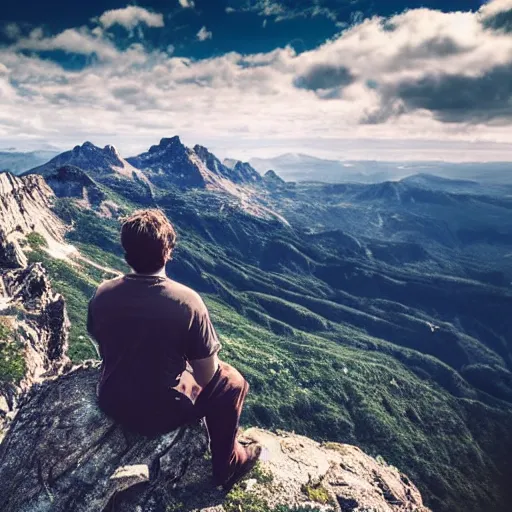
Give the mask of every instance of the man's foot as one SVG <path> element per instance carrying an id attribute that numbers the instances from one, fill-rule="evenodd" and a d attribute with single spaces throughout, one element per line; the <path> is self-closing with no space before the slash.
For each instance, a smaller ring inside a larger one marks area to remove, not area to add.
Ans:
<path id="1" fill-rule="evenodd" d="M 224 491 L 228 492 L 254 468 L 260 457 L 262 450 L 262 446 L 257 443 L 253 443 L 243 447 L 246 452 L 246 460 L 237 466 L 231 475 L 222 485 Z"/>

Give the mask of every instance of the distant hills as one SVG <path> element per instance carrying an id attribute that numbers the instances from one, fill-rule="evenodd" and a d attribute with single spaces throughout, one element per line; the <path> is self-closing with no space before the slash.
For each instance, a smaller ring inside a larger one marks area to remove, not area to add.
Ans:
<path id="1" fill-rule="evenodd" d="M 512 185 L 512 163 L 508 162 L 472 163 L 454 163 L 438 161 L 424 162 L 405 161 L 401 162 L 369 161 L 342 161 L 317 158 L 309 155 L 288 153 L 284 155 L 266 159 L 258 158 L 252 158 L 249 163 L 261 173 L 269 169 L 274 170 L 287 181 L 315 181 L 333 183 L 353 182 L 364 183 L 376 183 L 389 180 L 396 181 L 416 174 L 429 175 L 459 180 L 474 180 L 483 184 L 494 185 Z"/>
<path id="2" fill-rule="evenodd" d="M 59 152 L 51 150 L 42 150 L 40 151 L 23 152 L 15 151 L 0 151 L 0 171 L 8 171 L 14 174 L 19 174 L 34 167 L 41 165 L 56 156 Z"/>

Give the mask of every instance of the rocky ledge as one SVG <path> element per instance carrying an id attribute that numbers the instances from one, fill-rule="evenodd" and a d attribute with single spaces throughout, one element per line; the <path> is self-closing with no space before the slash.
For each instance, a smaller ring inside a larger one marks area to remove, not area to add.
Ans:
<path id="1" fill-rule="evenodd" d="M 3 431 L 16 412 L 19 398 L 35 384 L 51 376 L 59 375 L 70 364 L 66 354 L 68 343 L 68 320 L 65 303 L 62 296 L 53 292 L 46 272 L 40 263 L 35 263 L 23 269 L 6 271 L 0 270 L 0 440 Z"/>
<path id="2" fill-rule="evenodd" d="M 226 495 L 210 482 L 210 463 L 207 448 L 207 434 L 202 424 L 192 425 L 155 439 L 144 438 L 124 430 L 102 414 L 96 406 L 95 391 L 99 372 L 96 364 L 89 364 L 75 369 L 66 375 L 35 385 L 23 400 L 19 411 L 0 447 L 0 510 L 7 512 L 121 511 L 158 512 L 183 511 L 222 512 L 253 512 L 323 510 L 352 511 L 427 511 L 415 486 L 396 469 L 379 463 L 354 446 L 328 443 L 322 445 L 307 438 L 283 432 L 272 433 L 258 429 L 244 431 L 244 438 L 259 440 L 264 446 L 263 460 L 253 473 Z"/>

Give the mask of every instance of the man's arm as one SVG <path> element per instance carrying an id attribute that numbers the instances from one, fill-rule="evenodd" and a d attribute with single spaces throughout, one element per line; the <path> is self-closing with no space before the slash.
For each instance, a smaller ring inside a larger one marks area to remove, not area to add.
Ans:
<path id="1" fill-rule="evenodd" d="M 199 359 L 190 361 L 189 362 L 192 367 L 193 371 L 193 376 L 198 385 L 202 388 L 206 387 L 211 380 L 215 374 L 218 368 L 219 364 L 219 360 L 216 353 L 211 356 L 203 359 Z"/>
<path id="2" fill-rule="evenodd" d="M 185 356 L 193 370 L 193 375 L 198 385 L 203 388 L 211 381 L 219 366 L 218 352 L 221 346 L 211 320 L 206 306 L 200 297 L 196 294 L 192 319 L 189 328 L 187 343 L 186 342 Z"/>

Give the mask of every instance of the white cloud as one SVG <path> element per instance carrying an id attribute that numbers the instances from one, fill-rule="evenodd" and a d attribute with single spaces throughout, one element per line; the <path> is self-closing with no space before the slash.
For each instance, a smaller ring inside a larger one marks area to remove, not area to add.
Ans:
<path id="1" fill-rule="evenodd" d="M 377 157 L 390 145 L 394 145 L 393 159 L 434 158 L 471 159 L 471 147 L 479 148 L 478 158 L 501 158 L 512 153 L 510 142 L 512 119 L 444 122 L 429 103 L 416 106 L 403 97 L 402 84 L 439 82 L 448 75 L 472 81 L 493 73 L 496 68 L 512 69 L 512 34 L 486 29 L 481 23 L 482 13 L 494 6 L 485 5 L 480 12 L 443 13 L 426 9 L 411 10 L 386 20 L 374 18 L 353 26 L 318 48 L 298 55 L 292 48 L 280 48 L 268 53 L 245 55 L 234 53 L 203 60 L 188 59 L 156 51 L 149 52 L 138 44 L 120 52 L 100 30 L 94 33 L 86 28 L 70 29 L 48 38 L 40 30 L 0 51 L 0 61 L 9 71 L 0 75 L 0 136 L 23 140 L 39 138 L 69 146 L 90 139 L 102 144 L 116 143 L 128 154 L 141 150 L 163 136 L 178 133 L 189 143 L 199 142 L 225 148 L 241 147 L 256 152 L 309 151 L 341 157 L 340 148 L 356 147 L 351 141 L 359 140 L 359 152 Z M 53 49 L 102 55 L 102 61 L 81 71 L 67 71 L 50 61 L 20 54 L 21 48 L 37 50 Z M 380 114 L 381 124 L 363 124 L 362 120 Z M 461 89 L 455 100 L 467 99 L 467 90 Z M 500 89 L 497 98 L 507 94 Z M 404 114 L 387 116 L 391 111 Z"/>
<path id="2" fill-rule="evenodd" d="M 186 8 L 194 8 L 195 6 L 195 2 L 192 0 L 178 0 L 181 7 Z"/>
<path id="3" fill-rule="evenodd" d="M 101 59 L 113 59 L 118 55 L 118 51 L 110 41 L 98 37 L 86 28 L 74 29 L 68 29 L 54 36 L 48 37 L 44 37 L 42 30 L 38 28 L 33 30 L 28 38 L 21 39 L 16 42 L 13 48 L 26 50 L 43 51 L 61 50 L 68 53 L 73 53 L 85 55 L 95 54 Z"/>
<path id="4" fill-rule="evenodd" d="M 484 18 L 485 17 L 492 16 L 501 12 L 506 12 L 512 9 L 512 0 L 493 0 L 486 3 L 481 7 L 480 12 Z"/>
<path id="5" fill-rule="evenodd" d="M 98 20 L 103 27 L 107 29 L 116 24 L 118 24 L 124 27 L 128 30 L 132 30 L 138 23 L 143 23 L 150 27 L 163 27 L 164 25 L 163 15 L 158 13 L 151 12 L 146 9 L 136 6 L 127 6 L 125 8 L 110 10 L 103 13 Z"/>
<path id="6" fill-rule="evenodd" d="M 202 42 L 208 39 L 212 39 L 213 34 L 212 33 L 212 32 L 207 30 L 206 26 L 204 26 L 198 31 L 197 35 L 197 39 Z"/>

